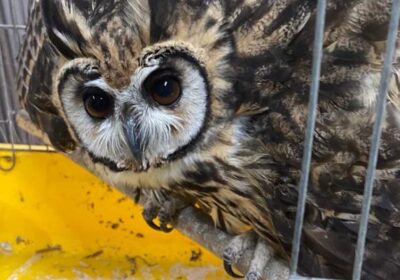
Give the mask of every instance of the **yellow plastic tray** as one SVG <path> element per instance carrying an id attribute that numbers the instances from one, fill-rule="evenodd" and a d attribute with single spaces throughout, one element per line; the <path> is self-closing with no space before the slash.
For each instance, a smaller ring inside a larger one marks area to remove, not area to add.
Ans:
<path id="1" fill-rule="evenodd" d="M 156 232 L 147 226 L 141 216 L 141 209 L 116 190 L 105 185 L 96 178 L 60 154 L 43 152 L 17 151 L 16 156 L 16 167 L 10 172 L 0 171 L 0 279 L 179 279 L 230 279 L 224 272 L 220 260 L 200 246 L 175 231 L 169 234 Z M 7 157 L 12 154 L 7 151 L 0 151 L 0 164 L 7 165 Z"/>

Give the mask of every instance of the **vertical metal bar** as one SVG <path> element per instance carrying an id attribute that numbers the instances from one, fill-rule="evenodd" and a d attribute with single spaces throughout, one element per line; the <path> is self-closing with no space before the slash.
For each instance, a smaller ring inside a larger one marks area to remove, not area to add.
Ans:
<path id="1" fill-rule="evenodd" d="M 392 13 L 390 22 L 386 53 L 381 78 L 376 108 L 376 117 L 373 129 L 373 133 L 366 180 L 364 188 L 364 192 L 358 237 L 355 260 L 353 270 L 353 280 L 358 280 L 361 278 L 361 274 L 363 259 L 365 248 L 365 243 L 368 226 L 368 222 L 375 176 L 381 136 L 383 121 L 385 116 L 387 95 L 392 71 L 392 65 L 395 55 L 397 37 L 400 15 L 400 0 L 394 0 L 392 6 Z"/>
<path id="2" fill-rule="evenodd" d="M 22 8 L 22 14 L 23 24 L 25 25 L 27 24 L 28 14 L 29 6 L 30 8 L 29 3 L 31 1 L 21 0 L 20 0 L 20 4 L 19 6 L 21 10 Z"/>
<path id="3" fill-rule="evenodd" d="M 9 6 L 9 11 L 11 18 L 11 24 L 13 27 L 13 32 L 12 37 L 14 37 L 15 48 L 11 48 L 13 56 L 13 58 L 17 57 L 17 55 L 18 51 L 14 53 L 14 50 L 18 50 L 21 46 L 21 38 L 19 32 L 17 28 L 17 23 L 19 20 L 19 18 L 16 12 L 16 7 L 20 8 L 17 2 L 18 1 L 14 1 L 8 0 Z M 12 107 L 16 107 L 16 103 L 14 97 L 12 100 Z M 19 67 L 14 63 L 14 69 L 18 69 Z M 15 127 L 14 126 L 15 135 L 19 135 L 18 134 Z M 15 87 L 12 87 L 13 91 L 15 90 Z M 19 11 L 21 12 L 21 8 Z"/>
<path id="4" fill-rule="evenodd" d="M 8 115 L 11 109 L 10 106 L 10 101 L 9 97 L 7 93 L 8 90 L 6 78 L 4 71 L 5 71 L 5 65 L 3 59 L 3 53 L 2 46 L 0 43 L 0 73 L 1 91 L 2 95 L 1 99 L 4 100 L 4 107 L 6 111 L 6 116 Z"/>
<path id="5" fill-rule="evenodd" d="M 15 38 L 15 31 L 13 35 L 10 29 L 1 28 L 2 34 L 2 39 L 0 43 L 1 45 L 2 65 L 1 70 L 2 72 L 3 92 L 4 99 L 1 110 L 2 108 L 4 111 L 2 117 L 8 121 L 10 118 L 10 111 L 14 106 L 12 95 L 9 94 L 11 90 L 12 86 L 9 82 L 10 77 L 14 77 L 15 65 L 11 55 L 16 51 L 17 45 L 13 45 L 10 40 L 15 40 L 15 44 L 17 42 L 17 38 Z M 6 22 L 10 14 L 11 8 L 4 6 L 4 1 L 1 1 L 0 4 L 2 10 L 2 14 L 1 16 Z M 10 130 L 7 122 L 7 130 L 6 134 L 7 136 L 5 140 L 10 141 L 11 137 L 10 132 L 11 134 L 12 129 Z"/>
<path id="6" fill-rule="evenodd" d="M 14 5 L 12 0 L 9 0 L 10 13 L 11 17 L 11 21 L 13 28 L 14 32 L 13 36 L 16 44 L 16 47 L 19 47 L 21 43 L 20 40 L 18 33 L 18 29 L 16 28 L 17 24 L 16 19 L 16 15 Z"/>
<path id="7" fill-rule="evenodd" d="M 29 150 L 32 150 L 32 145 L 33 145 L 35 141 L 34 142 L 34 138 L 29 132 L 27 135 L 27 140 L 28 140 L 26 144 L 28 144 Z M 29 7 L 30 9 L 30 6 Z"/>
<path id="8" fill-rule="evenodd" d="M 315 33 L 313 55 L 312 78 L 309 101 L 309 109 L 303 155 L 301 178 L 299 185 L 299 195 L 296 216 L 296 220 L 293 240 L 290 271 L 291 277 L 296 276 L 297 274 L 299 256 L 302 230 L 304 217 L 306 199 L 308 187 L 309 176 L 312 154 L 313 139 L 317 112 L 317 107 L 319 87 L 319 82 L 321 69 L 321 65 L 323 53 L 323 42 L 325 21 L 326 9 L 326 0 L 319 0 L 317 6 L 317 13 L 315 25 Z"/>
<path id="9" fill-rule="evenodd" d="M 12 163 L 10 167 L 4 167 L 0 166 L 0 170 L 4 171 L 8 171 L 12 170 L 15 166 L 16 159 L 15 155 L 15 151 L 14 140 L 12 129 L 13 123 L 11 114 L 10 101 L 8 97 L 7 90 L 6 79 L 4 71 L 5 70 L 4 66 L 3 57 L 2 47 L 0 43 L 0 75 L 1 89 L 2 93 L 3 93 L 6 111 L 6 115 L 8 119 L 6 121 L 6 125 L 8 125 L 8 129 L 10 136 L 9 135 L 9 140 L 11 144 L 12 158 Z"/>
<path id="10" fill-rule="evenodd" d="M 27 25 L 28 16 L 27 15 L 29 6 L 27 5 L 29 1 L 23 0 L 21 0 L 17 3 L 19 3 L 18 7 L 21 15 L 21 21 L 18 23 L 23 25 Z M 24 32 L 19 32 L 19 34 L 18 34 L 21 41 L 24 39 Z M 25 27 L 24 29 L 21 30 L 25 30 Z M 20 29 L 19 31 L 21 31 Z"/>

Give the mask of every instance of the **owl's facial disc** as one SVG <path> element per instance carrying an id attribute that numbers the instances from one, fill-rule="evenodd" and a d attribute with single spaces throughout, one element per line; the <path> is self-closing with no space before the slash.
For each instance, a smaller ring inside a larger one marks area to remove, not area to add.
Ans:
<path id="1" fill-rule="evenodd" d="M 204 126 L 208 108 L 208 89 L 206 79 L 200 66 L 191 61 L 176 55 L 158 59 L 148 60 L 152 63 L 145 64 L 136 71 L 126 95 L 122 98 L 125 110 L 123 114 L 125 136 L 132 154 L 135 159 L 142 162 L 144 168 L 161 166 L 164 162 L 183 156 L 199 137 Z"/>
<path id="2" fill-rule="evenodd" d="M 94 65 L 71 61 L 60 74 L 58 90 L 60 98 L 65 114 L 77 137 L 96 161 L 102 163 L 115 171 L 144 171 L 150 168 L 157 168 L 167 162 L 184 156 L 193 147 L 200 136 L 204 127 L 208 111 L 208 86 L 204 72 L 200 66 L 190 59 L 175 54 L 151 60 L 151 63 L 143 63 L 132 76 L 130 84 L 126 88 L 118 89 L 112 88 L 102 77 L 101 73 L 88 75 L 85 71 Z"/>

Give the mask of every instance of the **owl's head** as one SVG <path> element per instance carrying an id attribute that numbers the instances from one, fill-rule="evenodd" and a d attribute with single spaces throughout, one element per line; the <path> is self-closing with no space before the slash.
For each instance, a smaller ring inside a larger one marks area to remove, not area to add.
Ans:
<path id="1" fill-rule="evenodd" d="M 150 168 L 157 168 L 168 162 L 181 158 L 194 151 L 205 147 L 215 141 L 224 126 L 228 126 L 236 111 L 238 97 L 232 94 L 232 71 L 230 61 L 233 50 L 232 40 L 226 31 L 224 10 L 218 1 L 167 1 L 145 0 L 103 1 L 41 0 L 41 10 L 48 38 L 47 55 L 54 57 L 49 72 L 40 74 L 51 80 L 48 94 L 58 113 L 64 120 L 72 139 L 87 151 L 94 160 L 103 164 L 115 171 L 144 171 Z"/>

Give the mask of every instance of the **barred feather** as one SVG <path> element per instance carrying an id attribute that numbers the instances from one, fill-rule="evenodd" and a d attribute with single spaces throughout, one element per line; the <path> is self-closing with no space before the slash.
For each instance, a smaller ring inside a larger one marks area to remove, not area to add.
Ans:
<path id="1" fill-rule="evenodd" d="M 77 69 L 82 66 L 76 59 L 85 57 L 95 61 L 108 85 L 118 91 L 130 86 L 131 78 L 144 60 L 166 50 L 185 53 L 186 57 L 206 80 L 209 89 L 207 114 L 201 129 L 190 143 L 164 160 L 156 159 L 145 173 L 135 173 L 130 170 L 117 170 L 108 158 L 93 162 L 104 179 L 127 192 L 137 187 L 164 190 L 194 200 L 213 216 L 218 226 L 237 234 L 252 229 L 267 240 L 287 260 L 290 251 L 295 215 L 306 118 L 312 59 L 312 47 L 317 0 L 190 0 L 61 1 L 36 1 L 22 54 L 19 87 L 21 99 L 33 122 L 46 133 L 54 146 L 64 152 L 78 148 L 91 153 L 79 139 L 88 131 L 77 131 L 64 111 L 57 87 L 63 77 L 62 69 L 69 63 L 77 63 Z M 328 0 L 320 94 L 310 183 L 301 253 L 300 270 L 307 275 L 335 278 L 350 278 L 355 248 L 374 112 L 385 47 L 392 0 Z M 363 279 L 397 279 L 400 272 L 400 150 L 399 108 L 400 80 L 400 49 L 397 49 L 379 158 L 363 270 Z M 58 16 L 43 15 L 47 27 L 45 32 L 38 8 L 40 2 L 44 11 Z M 182 112 L 174 111 L 180 121 Z"/>

